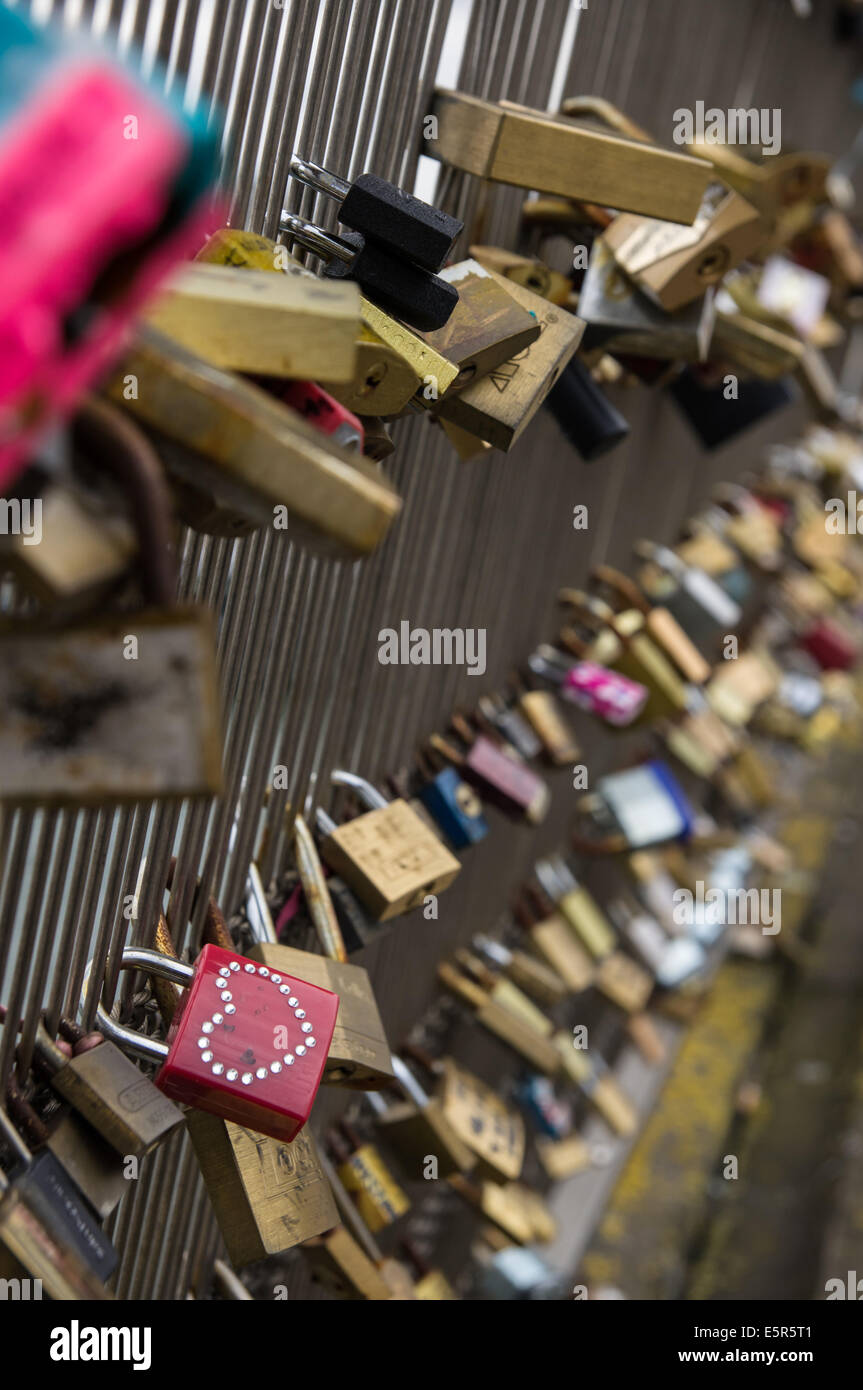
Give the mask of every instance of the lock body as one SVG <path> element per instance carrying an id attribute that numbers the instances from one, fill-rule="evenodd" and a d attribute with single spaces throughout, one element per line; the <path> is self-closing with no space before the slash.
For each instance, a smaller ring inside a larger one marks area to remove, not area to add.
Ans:
<path id="1" fill-rule="evenodd" d="M 257 942 L 249 950 L 249 958 L 284 974 L 295 976 L 339 995 L 339 1008 L 323 1075 L 323 1082 L 359 1089 L 378 1089 L 392 1079 L 393 1073 L 389 1046 L 368 973 L 364 968 L 331 960 L 326 957 L 280 945 Z"/>
<path id="2" fill-rule="evenodd" d="M 667 765 L 658 760 L 652 760 L 636 768 L 599 779 L 597 789 L 632 849 L 639 849 L 673 840 L 687 840 L 691 834 L 694 824 L 694 815 L 681 789 Z"/>
<path id="3" fill-rule="evenodd" d="M 447 1120 L 466 1147 L 477 1156 L 477 1176 L 489 1178 L 493 1183 L 512 1180 L 520 1175 L 524 1162 L 526 1139 L 524 1124 L 520 1115 L 508 1106 L 483 1082 L 449 1058 L 444 1060 L 438 1098 Z"/>
<path id="4" fill-rule="evenodd" d="M 456 1172 L 470 1172 L 476 1163 L 476 1157 L 459 1137 L 447 1118 L 439 1100 L 432 1098 L 422 1107 L 408 1100 L 392 1105 L 377 1120 L 384 1140 L 396 1151 L 409 1174 L 414 1177 L 420 1177 L 430 1154 L 437 1158 L 439 1175 L 445 1178 Z"/>
<path id="5" fill-rule="evenodd" d="M 182 1112 L 123 1053 L 114 1043 L 105 1040 L 98 1046 L 75 1056 L 50 1078 L 52 1087 L 79 1112 L 118 1154 L 140 1156 L 150 1151 L 183 1122 Z"/>
<path id="6" fill-rule="evenodd" d="M 45 804 L 94 803 L 209 795 L 221 790 L 221 742 L 212 615 L 208 609 L 191 607 L 118 614 L 54 632 L 7 629 L 0 637 L 0 756 L 4 770 L 1 794 L 5 800 Z M 126 653 L 135 650 L 138 659 L 127 659 Z"/>
<path id="7" fill-rule="evenodd" d="M 374 1234 L 394 1222 L 410 1208 L 409 1198 L 399 1186 L 377 1149 L 371 1144 L 361 1144 L 337 1169 L 338 1176 L 345 1190 L 350 1193 L 364 1222 Z"/>
<path id="8" fill-rule="evenodd" d="M 549 809 L 549 792 L 547 784 L 529 768 L 509 757 L 494 743 L 483 735 L 478 735 L 467 750 L 461 770 L 466 780 L 472 783 L 487 799 L 509 814 L 524 817 L 532 823 L 540 823 Z"/>
<path id="9" fill-rule="evenodd" d="M 525 692 L 519 699 L 519 708 L 539 737 L 550 761 L 556 766 L 563 766 L 578 758 L 580 754 L 579 746 L 560 709 L 552 692 L 539 690 Z"/>
<path id="10" fill-rule="evenodd" d="M 167 1037 L 169 1052 L 155 1079 L 157 1086 L 173 1099 L 285 1141 L 293 1139 L 307 1121 L 322 1076 L 338 1012 L 338 996 L 326 990 L 254 963 L 218 946 L 206 945 L 195 962 L 193 981 L 181 997 Z"/>
<path id="11" fill-rule="evenodd" d="M 488 825 L 483 815 L 481 802 L 469 785 L 462 779 L 455 768 L 444 768 L 419 790 L 419 799 L 435 820 L 451 844 L 457 849 L 465 848 L 484 839 L 488 832 Z"/>
<path id="12" fill-rule="evenodd" d="M 118 1254 L 101 1228 L 97 1212 L 92 1208 L 62 1165 L 48 1149 L 42 1149 L 27 1165 L 22 1165 L 13 1178 L 13 1185 L 19 1190 L 27 1204 L 45 1204 L 52 1214 L 52 1227 L 57 1235 L 102 1283 L 108 1279 L 118 1263 Z"/>
<path id="13" fill-rule="evenodd" d="M 386 920 L 421 905 L 426 895 L 440 893 L 453 881 L 461 867 L 459 862 L 427 828 L 416 813 L 401 799 L 365 813 L 328 834 L 321 843 L 321 856 L 354 890 L 378 920 Z"/>
<path id="14" fill-rule="evenodd" d="M 102 1220 L 109 1216 L 129 1189 L 130 1185 L 124 1174 L 124 1163 L 120 1156 L 85 1120 L 73 1111 L 63 1117 L 46 1142 L 46 1147 L 67 1173 L 86 1201 Z"/>
<path id="15" fill-rule="evenodd" d="M 186 1117 L 190 1138 L 232 1263 L 237 1269 L 293 1247 L 337 1226 L 339 1219 L 335 1201 L 319 1161 L 313 1139 L 305 1129 L 290 1142 L 282 1142 L 245 1127 L 199 1111 L 190 1111 Z"/>

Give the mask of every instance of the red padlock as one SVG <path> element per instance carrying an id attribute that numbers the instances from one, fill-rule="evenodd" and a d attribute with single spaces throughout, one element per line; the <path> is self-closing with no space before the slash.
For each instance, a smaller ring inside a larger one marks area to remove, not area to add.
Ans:
<path id="1" fill-rule="evenodd" d="M 824 618 L 807 630 L 800 639 L 799 645 L 811 655 L 823 670 L 846 670 L 855 665 L 859 654 L 849 635 L 836 623 L 828 619 Z"/>
<path id="2" fill-rule="evenodd" d="M 321 1080 L 335 1025 L 340 999 L 335 993 L 274 970 L 221 947 L 206 944 L 192 966 L 152 950 L 131 947 L 123 952 L 121 969 L 141 969 L 185 987 L 165 1041 L 143 1036 L 113 1020 L 100 1004 L 96 1020 L 99 1030 L 127 1051 L 162 1064 L 154 1079 L 156 1086 L 173 1099 L 283 1141 L 291 1141 L 307 1122 Z"/>

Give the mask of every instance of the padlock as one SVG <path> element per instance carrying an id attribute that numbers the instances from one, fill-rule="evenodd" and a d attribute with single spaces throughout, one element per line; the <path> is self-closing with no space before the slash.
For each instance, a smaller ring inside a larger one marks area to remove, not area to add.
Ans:
<path id="1" fill-rule="evenodd" d="M 536 1142 L 537 1154 L 546 1173 L 553 1181 L 561 1181 L 591 1167 L 592 1163 L 591 1149 L 579 1134 L 572 1134 L 562 1139 L 554 1140 L 539 1137 Z"/>
<path id="2" fill-rule="evenodd" d="M 814 153 L 796 153 L 776 154 L 757 163 L 743 156 L 733 146 L 705 141 L 690 142 L 688 149 L 700 159 L 709 160 L 724 183 L 734 189 L 761 213 L 766 225 L 766 231 L 773 242 L 780 243 L 785 235 L 785 219 L 789 210 L 800 204 L 816 205 L 825 201 L 825 182 L 832 163 L 827 156 Z"/>
<path id="3" fill-rule="evenodd" d="M 730 518 L 725 525 L 723 533 L 749 561 L 768 574 L 776 573 L 782 562 L 782 532 L 774 516 L 756 498 L 749 490 L 738 484 L 726 483 L 714 487 L 712 497 L 714 502 L 728 511 Z"/>
<path id="4" fill-rule="evenodd" d="M 505 101 L 495 103 L 461 92 L 437 89 L 431 108 L 437 119 L 436 135 L 423 152 L 478 177 L 526 188 L 588 200 L 601 205 L 689 223 L 696 216 L 711 171 L 704 162 L 678 152 L 671 152 L 627 137 Z"/>
<path id="5" fill-rule="evenodd" d="M 207 944 L 192 966 L 145 948 L 126 948 L 120 969 L 140 969 L 186 987 L 168 1031 L 168 1042 L 141 1035 L 113 1020 L 100 1003 L 97 1012 L 97 1027 L 109 1038 L 133 1054 L 159 1064 L 154 1084 L 174 1099 L 280 1140 L 290 1141 L 305 1126 L 322 1077 L 338 1011 L 338 997 L 330 991 L 274 971 L 227 950 Z"/>
<path id="6" fill-rule="evenodd" d="M 451 740 L 433 734 L 429 740 L 429 746 L 454 765 L 461 774 L 483 797 L 503 811 L 517 818 L 523 817 L 531 824 L 539 824 L 547 814 L 550 798 L 549 787 L 533 771 L 504 752 L 484 734 L 475 735 L 469 724 L 459 716 L 454 716 L 454 726 L 467 747 L 464 752 Z"/>
<path id="7" fill-rule="evenodd" d="M 360 419 L 313 381 L 293 381 L 275 386 L 274 393 L 304 418 L 345 449 L 365 453 L 365 438 L 363 425 Z"/>
<path id="8" fill-rule="evenodd" d="M 112 1043 L 96 1036 L 97 1045 L 68 1057 L 50 1037 L 44 1025 L 40 1024 L 36 1035 L 35 1056 L 47 1071 L 52 1088 L 69 1103 L 118 1154 L 139 1157 L 149 1152 L 183 1122 L 182 1112 Z"/>
<path id="9" fill-rule="evenodd" d="M 318 808 L 317 817 L 322 857 L 356 892 L 378 921 L 386 920 L 419 906 L 429 894 L 438 894 L 451 884 L 460 870 L 460 863 L 430 831 L 416 813 L 401 799 L 389 803 L 369 782 L 350 773 L 336 770 L 330 778 L 334 783 L 354 790 L 369 810 L 341 827 Z"/>
<path id="10" fill-rule="evenodd" d="M 97 1252 L 109 1263 L 110 1243 L 73 1189 L 58 1163 L 53 1167 L 43 1162 L 39 1170 L 32 1172 L 33 1159 L 19 1138 L 16 1148 L 23 1159 L 18 1176 L 12 1181 L 0 1172 L 0 1277 L 11 1282 L 24 1277 L 39 1281 L 39 1286 L 54 1301 L 109 1300 L 114 1296 L 105 1288 L 103 1277 L 92 1265 Z M 59 1168 L 60 1176 L 56 1182 L 51 1179 Z"/>
<path id="11" fill-rule="evenodd" d="M 821 617 L 819 621 L 802 633 L 799 639 L 799 646 L 813 657 L 822 670 L 848 670 L 855 666 L 859 658 L 860 652 L 859 643 L 855 642 L 852 634 L 836 621 L 827 617 Z"/>
<path id="12" fill-rule="evenodd" d="M 532 955 L 517 948 L 511 948 L 488 936 L 481 934 L 473 938 L 472 943 L 474 950 L 490 967 L 503 973 L 522 991 L 544 1007 L 552 1007 L 560 1003 L 568 993 L 567 985 L 556 972 Z"/>
<path id="13" fill-rule="evenodd" d="M 755 252 L 765 237 L 767 228 L 758 211 L 739 194 L 716 181 L 708 186 L 698 213 L 690 228 L 624 213 L 615 218 L 602 236 L 621 269 L 646 295 L 667 312 L 674 312 L 701 296 L 707 287 L 716 284 L 726 273 Z"/>
<path id="14" fill-rule="evenodd" d="M 146 84 L 108 57 L 70 47 L 64 27 L 33 27 L 20 14 L 3 20 L 0 83 L 5 97 L 0 134 L 6 233 L 3 259 L 0 484 L 4 491 L 47 428 L 70 412 L 116 357 L 135 315 L 179 259 L 190 253 L 213 213 L 205 198 L 216 177 L 221 134 L 200 103 L 166 103 L 156 84 Z M 140 139 L 117 138 L 130 110 L 140 124 Z M 61 246 L 47 230 L 68 218 Z"/>
<path id="15" fill-rule="evenodd" d="M 526 687 L 526 683 L 523 679 L 520 683 L 521 688 L 517 698 L 516 712 L 525 720 L 540 740 L 547 759 L 553 766 L 562 767 L 577 761 L 581 755 L 581 749 L 558 701 L 553 692 L 543 689 Z"/>
<path id="16" fill-rule="evenodd" d="M 798 396 L 794 383 L 785 379 L 770 381 L 738 381 L 735 394 L 729 398 L 724 385 L 714 386 L 701 383 L 697 371 L 685 370 L 676 377 L 667 390 L 704 447 L 710 449 L 721 447 L 741 433 L 797 400 Z"/>
<path id="17" fill-rule="evenodd" d="M 477 436 L 438 416 L 435 421 L 461 461 L 470 462 L 487 458 L 493 451 L 493 446 Z"/>
<path id="18" fill-rule="evenodd" d="M 482 696 L 477 703 L 477 715 L 492 725 L 494 729 L 508 741 L 523 760 L 529 761 L 540 755 L 543 750 L 542 741 L 523 712 L 515 704 L 511 704 L 501 693 Z"/>
<path id="19" fill-rule="evenodd" d="M 595 966 L 591 956 L 576 935 L 567 919 L 554 904 L 554 898 L 549 902 L 542 898 L 533 885 L 528 885 L 515 903 L 514 914 L 517 922 L 526 932 L 532 948 L 541 959 L 554 970 L 571 993 L 578 994 L 592 985 L 595 979 Z"/>
<path id="20" fill-rule="evenodd" d="M 332 1130 L 328 1138 L 329 1148 L 336 1161 L 336 1172 L 342 1185 L 355 1205 L 362 1220 L 372 1233 L 377 1233 L 396 1221 L 410 1209 L 411 1201 L 399 1185 L 380 1152 L 373 1144 L 363 1141 L 351 1125 L 343 1120 L 340 1127 L 341 1133 Z"/>
<path id="21" fill-rule="evenodd" d="M 604 238 L 600 236 L 594 241 L 587 270 L 578 297 L 578 315 L 588 325 L 584 338 L 584 348 L 601 345 L 605 351 L 665 360 L 699 362 L 707 359 L 714 325 L 714 291 L 709 287 L 700 297 L 673 313 L 661 309 L 638 288 L 621 270 Z"/>
<path id="22" fill-rule="evenodd" d="M 561 1100 L 556 1094 L 553 1083 L 546 1077 L 532 1075 L 524 1078 L 517 1088 L 516 1095 L 523 1109 L 533 1121 L 535 1129 L 540 1136 L 556 1140 L 566 1137 L 571 1132 L 573 1124 L 573 1109 L 570 1102 Z"/>
<path id="23" fill-rule="evenodd" d="M 291 176 L 339 202 L 339 222 L 384 247 L 394 254 L 431 272 L 438 272 L 448 259 L 465 223 L 422 201 L 403 189 L 374 174 L 363 173 L 350 182 L 309 161 L 294 155 L 290 163 Z"/>
<path id="24" fill-rule="evenodd" d="M 431 756 L 420 749 L 418 756 L 420 771 L 425 770 L 426 778 L 418 792 L 419 801 L 431 815 L 451 845 L 456 849 L 466 848 L 483 840 L 488 833 L 488 825 L 483 814 L 482 803 L 473 788 L 460 777 L 455 767 L 447 766 L 436 769 Z"/>
<path id="25" fill-rule="evenodd" d="M 719 664 L 705 692 L 711 707 L 726 722 L 735 727 L 747 724 L 760 704 L 775 694 L 780 678 L 780 669 L 767 650 L 751 648 L 740 654 L 736 660 Z"/>
<path id="26" fill-rule="evenodd" d="M 697 640 L 698 629 L 704 627 L 727 634 L 741 622 L 742 609 L 707 572 L 692 563 L 688 563 L 670 548 L 650 541 L 638 541 L 634 547 L 635 554 L 668 573 L 676 583 L 677 589 L 673 602 L 669 597 L 668 606 L 681 624 Z"/>
<path id="27" fill-rule="evenodd" d="M 392 1059 L 394 1074 L 406 1098 L 389 1105 L 375 1092 L 368 1097 L 385 1142 L 396 1151 L 410 1176 L 417 1178 L 423 1175 L 430 1156 L 435 1158 L 439 1176 L 447 1177 L 454 1172 L 469 1172 L 475 1165 L 477 1159 L 450 1124 L 439 1100 L 427 1094 L 403 1059 L 394 1055 Z"/>
<path id="28" fill-rule="evenodd" d="M 439 277 L 394 255 L 387 249 L 355 232 L 349 232 L 341 237 L 333 236 L 314 224 L 283 210 L 280 220 L 280 231 L 325 260 L 325 278 L 357 281 L 365 294 L 382 308 L 417 329 L 427 331 L 443 327 L 458 301 L 458 291 Z"/>
<path id="29" fill-rule="evenodd" d="M 329 1158 L 322 1154 L 321 1162 L 336 1201 L 343 1223 L 325 1234 L 303 1244 L 301 1248 L 309 1263 L 314 1279 L 338 1298 L 386 1301 L 412 1299 L 416 1297 L 408 1269 L 397 1260 L 385 1257 Z"/>
<path id="30" fill-rule="evenodd" d="M 609 1127 L 619 1136 L 627 1138 L 633 1135 L 638 1126 L 638 1116 L 634 1106 L 619 1086 L 607 1063 L 598 1053 L 574 1047 L 572 1039 L 561 1032 L 557 1039 L 565 1072 Z"/>
<path id="31" fill-rule="evenodd" d="M 540 337 L 541 327 L 533 311 L 523 306 L 511 291 L 510 283 L 491 273 L 475 260 L 469 259 L 447 267 L 440 277 L 458 291 L 458 301 L 444 327 L 421 334 L 423 340 L 458 368 L 458 375 L 450 390 L 457 392 L 517 357 Z M 438 396 L 444 394 L 438 385 L 436 394 L 420 393 L 419 401 L 436 410 Z"/>
<path id="32" fill-rule="evenodd" d="M 294 837 L 297 863 L 308 909 L 324 954 L 320 956 L 279 944 L 256 865 L 251 865 L 247 883 L 246 909 L 254 944 L 249 948 L 249 958 L 275 970 L 333 991 L 339 997 L 339 1009 L 322 1081 L 361 1090 L 381 1088 L 393 1078 L 392 1062 L 386 1036 L 368 973 L 364 968 L 346 963 L 346 949 L 313 838 L 302 817 L 294 819 Z"/>
<path id="33" fill-rule="evenodd" d="M 356 414 L 386 417 L 400 414 L 427 380 L 434 379 L 441 394 L 448 390 L 458 375 L 458 369 L 408 328 L 362 295 L 360 299 L 361 327 L 355 343 L 355 369 L 353 381 L 343 384 L 330 384 L 330 393 Z M 229 228 L 215 233 L 198 254 L 198 260 L 304 277 L 317 283 L 317 277 L 289 254 L 285 245 L 248 233 Z"/>
<path id="34" fill-rule="evenodd" d="M 729 293 L 723 287 L 716 294 L 714 331 L 711 341 L 711 358 L 714 363 L 729 364 L 742 379 L 738 381 L 738 394 L 741 386 L 751 384 L 746 378 L 754 377 L 764 381 L 776 381 L 796 371 L 803 360 L 804 346 L 797 336 L 764 323 L 742 312 Z M 727 392 L 723 399 L 735 400 Z"/>
<path id="35" fill-rule="evenodd" d="M 482 937 L 477 951 L 464 947 L 457 947 L 453 955 L 453 961 L 466 977 L 476 982 L 494 1002 L 513 1014 L 538 1035 L 545 1038 L 550 1037 L 554 1030 L 554 1023 L 535 1001 L 530 990 L 523 989 L 514 979 L 511 973 L 504 968 L 505 960 L 501 960 L 494 950 L 482 945 Z"/>
<path id="36" fill-rule="evenodd" d="M 610 565 L 602 564 L 594 567 L 591 572 L 591 580 L 616 594 L 629 608 L 643 613 L 645 631 L 675 664 L 685 680 L 697 685 L 703 685 L 710 676 L 711 666 L 667 608 L 650 604 L 635 581 Z"/>
<path id="37" fill-rule="evenodd" d="M 531 1022 L 526 1021 L 524 1014 L 513 1009 L 511 991 L 495 988 L 493 993 L 485 989 L 459 967 L 448 961 L 440 961 L 437 970 L 438 981 L 453 995 L 468 1006 L 477 1022 L 537 1069 L 549 1075 L 555 1075 L 560 1068 L 560 1063 L 550 1036 L 553 1030 L 550 1025 L 545 1035 Z M 512 983 L 507 981 L 497 981 L 498 986 Z M 505 996 L 506 1002 L 501 1001 L 501 993 Z"/>
<path id="38" fill-rule="evenodd" d="M 526 1138 L 523 1118 L 502 1100 L 490 1087 L 450 1058 L 443 1058 L 439 1064 L 438 1098 L 446 1118 L 461 1140 L 477 1157 L 476 1177 L 489 1179 L 493 1183 L 513 1181 L 521 1174 L 525 1156 Z"/>
<path id="39" fill-rule="evenodd" d="M 537 862 L 535 872 L 537 879 L 555 906 L 555 910 L 561 914 L 593 958 L 598 961 L 612 954 L 616 944 L 615 933 L 602 910 L 584 885 L 579 883 L 561 855 L 554 855 Z"/>
<path id="40" fill-rule="evenodd" d="M 441 419 L 505 451 L 509 450 L 521 435 L 544 401 L 580 342 L 584 325 L 580 319 L 511 281 L 488 270 L 489 275 L 510 294 L 523 309 L 534 315 L 541 335 L 514 358 L 502 363 L 485 376 L 439 401 L 435 408 Z"/>
<path id="41" fill-rule="evenodd" d="M 599 717 L 610 727 L 621 729 L 628 727 L 641 717 L 650 695 L 647 687 L 592 659 L 574 660 L 548 644 L 542 644 L 527 660 L 531 674 L 556 684 L 562 698 Z M 595 648 L 595 644 L 586 642 L 571 627 L 561 631 L 560 640 L 570 651 L 583 658 Z M 604 655 L 613 659 L 620 651 L 620 644 L 609 631 L 605 636 L 613 640 L 614 645 L 605 649 Z"/>
<path id="42" fill-rule="evenodd" d="M 289 1144 L 199 1110 L 189 1110 L 186 1115 L 187 1130 L 231 1260 L 237 1269 L 270 1255 L 278 1254 L 337 1225 L 338 1212 L 311 1133 L 306 1127 Z M 182 990 L 163 978 L 151 977 L 150 981 L 164 1022 L 170 1024 L 182 998 Z M 208 906 L 204 935 L 207 941 L 230 950 L 232 945 L 224 919 L 212 899 Z M 166 923 L 161 917 L 155 935 L 155 949 L 172 959 L 177 955 Z"/>
<path id="43" fill-rule="evenodd" d="M 580 853 L 600 854 L 642 849 L 676 840 L 687 841 L 694 835 L 695 814 L 683 790 L 666 763 L 658 759 L 651 759 L 632 768 L 605 776 L 598 780 L 595 795 L 597 809 L 611 826 L 613 832 L 600 842 L 592 842 L 579 831 L 573 832 L 572 844 Z"/>
<path id="44" fill-rule="evenodd" d="M 377 548 L 399 511 L 401 502 L 374 465 L 328 441 L 296 412 L 250 382 L 208 364 L 151 329 L 142 329 L 133 347 L 105 389 L 160 438 L 163 461 L 171 477 L 195 491 L 211 494 L 244 523 L 273 525 L 275 506 L 286 510 L 290 535 L 336 558 L 357 558 Z M 135 394 L 128 396 L 126 384 L 130 378 L 136 382 Z"/>
<path id="45" fill-rule="evenodd" d="M 647 632 L 646 621 L 641 608 L 634 607 L 618 613 L 605 601 L 582 591 L 568 588 L 559 591 L 558 599 L 576 614 L 580 620 L 602 624 L 617 640 L 618 650 L 609 662 L 625 676 L 648 689 L 649 695 L 641 713 L 646 720 L 686 710 L 689 703 L 688 688 L 675 667 Z"/>
<path id="46" fill-rule="evenodd" d="M 218 368 L 257 375 L 343 382 L 355 379 L 355 343 L 360 331 L 360 295 L 357 285 L 296 276 L 249 273 L 230 265 L 195 262 L 184 267 L 173 279 L 168 290 L 149 306 L 144 317 L 149 326 Z"/>
<path id="47" fill-rule="evenodd" d="M 742 610 L 752 596 L 752 583 L 750 574 L 736 549 L 725 540 L 727 516 L 719 507 L 710 506 L 685 522 L 683 528 L 684 538 L 675 545 L 674 552 L 685 564 L 704 571 L 711 578 L 715 579 L 720 589 Z M 685 607 L 689 600 L 684 603 L 680 593 L 680 587 L 671 571 L 665 571 L 665 579 L 673 607 L 680 603 Z M 662 571 L 655 564 L 648 568 L 653 580 Z M 697 620 L 697 610 L 692 608 L 693 616 Z"/>
<path id="48" fill-rule="evenodd" d="M 481 1298 L 491 1301 L 557 1301 L 565 1297 L 564 1282 L 559 1272 L 532 1249 L 511 1245 L 499 1250 L 491 1249 L 486 1242 L 477 1242 L 473 1248 L 473 1253 L 480 1267 L 479 1288 Z"/>
<path id="49" fill-rule="evenodd" d="M 488 1181 L 475 1181 L 462 1175 L 453 1175 L 449 1180 L 449 1184 L 469 1205 L 477 1210 L 509 1238 L 522 1245 L 528 1244 L 537 1238 L 535 1213 L 525 1198 L 526 1189 L 520 1184 L 515 1182 L 500 1183 Z"/>
<path id="50" fill-rule="evenodd" d="M 572 293 L 573 283 L 568 276 L 550 268 L 538 259 L 520 255 L 506 248 L 495 246 L 475 245 L 470 247 L 470 255 L 482 265 L 559 306 L 565 307 Z"/>
<path id="51" fill-rule="evenodd" d="M 586 365 L 576 355 L 571 358 L 546 398 L 545 407 L 552 414 L 566 437 L 584 461 L 590 462 L 610 451 L 629 436 L 630 430 L 628 422 L 609 400 Z"/>
<path id="52" fill-rule="evenodd" d="M 0 795 L 11 801 L 64 804 L 210 795 L 221 791 L 221 754 L 213 615 L 205 606 L 175 606 L 175 571 L 168 497 L 158 459 L 141 433 L 107 404 L 89 400 L 76 423 L 86 447 L 128 483 L 140 539 L 141 609 L 98 615 L 53 632 L 47 623 L 8 619 L 0 640 L 0 755 L 5 770 Z M 129 741 L 129 720 L 134 722 L 137 737 Z"/>

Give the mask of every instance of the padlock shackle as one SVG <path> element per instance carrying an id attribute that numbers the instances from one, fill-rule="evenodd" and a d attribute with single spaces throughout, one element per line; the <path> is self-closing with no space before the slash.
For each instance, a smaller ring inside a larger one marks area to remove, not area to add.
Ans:
<path id="1" fill-rule="evenodd" d="M 302 158 L 295 154 L 290 159 L 290 173 L 293 177 L 318 191 L 342 201 L 350 190 L 350 183 L 313 162 Z"/>
<path id="2" fill-rule="evenodd" d="M 154 949 L 137 947 L 123 949 L 119 970 L 137 969 L 187 988 L 196 976 L 193 967 L 178 959 L 167 956 Z M 145 1060 L 164 1062 L 169 1052 L 168 1045 L 156 1039 L 143 1036 L 114 1020 L 100 1001 L 96 1010 L 95 1025 L 103 1035 L 116 1043 L 125 1051 Z M 87 975 L 91 969 L 88 964 Z"/>
<path id="3" fill-rule="evenodd" d="M 429 1102 L 429 1096 L 401 1057 L 392 1052 L 391 1057 L 393 1073 L 407 1096 L 411 1100 L 421 1108 L 425 1108 Z"/>
<path id="4" fill-rule="evenodd" d="M 280 230 L 305 247 L 329 261 L 336 259 L 349 264 L 354 258 L 355 252 L 336 237 L 331 236 L 311 222 L 282 210 L 280 221 Z"/>
<path id="5" fill-rule="evenodd" d="M 390 804 L 387 800 L 371 783 L 355 774 L 342 769 L 335 769 L 331 772 L 330 779 L 335 786 L 347 787 L 355 792 L 370 810 L 382 809 Z"/>
<path id="6" fill-rule="evenodd" d="M 124 1052 L 132 1054 L 143 1060 L 155 1061 L 161 1064 L 167 1059 L 170 1050 L 167 1044 L 155 1039 L 137 1033 L 132 1029 L 113 1020 L 100 1002 L 97 1006 L 95 1021 L 96 1027 L 111 1041 L 115 1042 Z"/>

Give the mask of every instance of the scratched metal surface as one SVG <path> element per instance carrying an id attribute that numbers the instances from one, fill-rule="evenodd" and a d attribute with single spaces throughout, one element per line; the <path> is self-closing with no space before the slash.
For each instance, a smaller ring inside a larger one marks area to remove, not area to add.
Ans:
<path id="1" fill-rule="evenodd" d="M 630 440 L 611 457 L 585 467 L 543 414 L 510 455 L 461 465 L 426 420 L 400 422 L 387 471 L 405 498 L 404 514 L 375 558 L 354 566 L 323 562 L 271 532 L 232 543 L 187 533 L 183 545 L 182 593 L 210 604 L 218 614 L 226 730 L 226 793 L 216 802 L 176 808 L 7 813 L 2 822 L 0 937 L 4 1002 L 26 1022 L 19 1052 L 26 1063 L 41 1008 L 53 1019 L 75 1007 L 88 958 L 98 969 L 126 940 L 122 907 L 147 859 L 134 938 L 144 942 L 152 931 L 170 857 L 179 862 L 167 910 L 175 935 L 187 950 L 196 942 L 201 922 L 188 920 L 197 879 L 233 914 L 262 825 L 259 813 L 276 765 L 288 766 L 290 787 L 268 796 L 261 869 L 269 881 L 287 861 L 286 806 L 328 804 L 329 771 L 343 765 L 377 780 L 411 760 L 420 738 L 444 724 L 452 707 L 495 687 L 538 641 L 552 639 L 557 628 L 554 594 L 603 558 L 625 566 L 638 535 L 668 540 L 716 481 L 744 473 L 766 443 L 792 434 L 803 413 L 795 407 L 730 448 L 706 456 L 660 394 L 627 391 L 614 396 L 633 426 Z M 562 95 L 590 92 L 609 97 L 665 142 L 678 106 L 781 106 L 784 143 L 842 152 L 857 129 L 846 91 L 854 73 L 853 50 L 832 44 L 829 4 L 804 23 L 784 0 L 593 0 L 578 16 L 566 0 L 172 0 L 33 0 L 30 13 L 144 48 L 145 62 L 177 93 L 204 94 L 226 114 L 224 179 L 236 224 L 274 236 L 282 205 L 333 226 L 334 205 L 297 186 L 285 191 L 288 158 L 294 149 L 349 176 L 366 168 L 411 184 L 421 152 L 421 126 L 443 52 L 448 84 L 545 108 Z M 554 773 L 553 809 L 540 831 L 511 826 L 493 813 L 493 836 L 472 852 L 432 923 L 413 913 L 365 952 L 392 1042 L 398 1043 L 435 999 L 434 969 L 442 949 L 504 921 L 514 887 L 540 853 L 563 844 L 571 810 L 568 773 Z M 220 1242 L 189 1146 L 181 1136 L 151 1158 L 111 1224 L 123 1257 L 115 1288 L 123 1298 L 183 1299 L 190 1288 L 204 1297 Z M 488 668 L 481 680 L 455 668 L 386 668 L 377 663 L 377 632 L 406 618 L 416 626 L 486 627 Z M 521 194 L 449 173 L 440 198 L 470 224 L 481 217 L 482 240 L 516 246 Z M 429 1197 L 417 1206 L 419 1229 L 453 1278 L 459 1275 L 468 1225 L 451 1205 Z M 514 1069 L 505 1052 L 460 1022 L 449 1039 L 467 1063 L 502 1086 Z M 623 761 L 633 742 L 604 737 L 584 721 L 579 728 L 592 773 Z M 277 1266 L 293 1297 L 315 1297 L 299 1259 L 289 1258 Z M 345 1104 L 330 1091 L 315 1111 L 318 1130 Z M 13 1038 L 0 1036 L 0 1082 L 13 1066 Z M 589 506 L 589 531 L 572 531 L 572 507 Z M 616 1024 L 599 1020 L 600 1035 L 613 1054 Z M 277 1276 L 258 1271 L 259 1297 Z"/>

